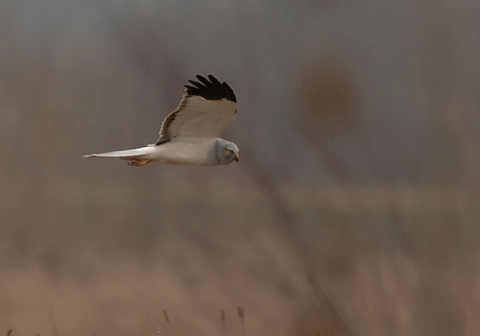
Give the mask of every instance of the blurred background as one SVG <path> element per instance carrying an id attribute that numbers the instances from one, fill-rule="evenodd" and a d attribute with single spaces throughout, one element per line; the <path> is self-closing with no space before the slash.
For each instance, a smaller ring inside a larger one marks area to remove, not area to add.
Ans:
<path id="1" fill-rule="evenodd" d="M 472 0 L 428 0 L 384 1 L 378 0 L 218 1 L 156 0 L 124 1 L 0 0 L 0 174 L 0 333 L 12 328 L 14 335 L 236 335 L 243 333 L 236 307 L 245 307 L 244 335 L 479 335 L 480 329 L 480 228 L 480 122 L 480 2 Z M 84 154 L 135 147 L 154 142 L 163 118 L 179 104 L 185 82 L 198 74 L 212 74 L 231 85 L 237 94 L 239 115 L 221 136 L 237 143 L 242 151 L 240 163 L 221 167 L 129 166 L 118 160 L 83 160 Z M 220 321 L 220 311 L 225 310 L 226 320 Z M 163 316 L 167 309 L 170 323 Z"/>

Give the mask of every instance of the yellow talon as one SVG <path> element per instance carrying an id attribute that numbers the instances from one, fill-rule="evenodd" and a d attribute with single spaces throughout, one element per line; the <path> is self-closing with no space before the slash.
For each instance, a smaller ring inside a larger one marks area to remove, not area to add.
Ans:
<path id="1" fill-rule="evenodd" d="M 138 159 L 134 159 L 134 160 L 128 162 L 128 165 L 135 166 L 143 166 L 151 162 L 152 160 L 147 159 L 147 160 Z"/>

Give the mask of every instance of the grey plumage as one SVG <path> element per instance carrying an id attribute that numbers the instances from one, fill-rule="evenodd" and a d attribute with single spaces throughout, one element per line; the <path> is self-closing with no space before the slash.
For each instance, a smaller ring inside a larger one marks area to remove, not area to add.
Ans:
<path id="1" fill-rule="evenodd" d="M 130 165 L 142 166 L 151 162 L 182 165 L 224 165 L 238 160 L 239 147 L 232 142 L 218 138 L 219 134 L 237 115 L 236 98 L 231 88 L 225 82 L 221 83 L 214 77 L 209 74 L 208 79 L 198 75 L 197 77 L 200 82 L 188 81 L 195 86 L 185 85 L 186 91 L 177 109 L 168 115 L 163 121 L 157 142 L 153 145 L 149 145 L 140 148 L 86 155 L 85 157 L 108 158 L 118 158 L 124 160 L 128 160 Z"/>
<path id="2" fill-rule="evenodd" d="M 217 139 L 213 148 L 214 157 L 212 161 L 211 161 L 213 165 L 223 165 L 228 164 L 235 160 L 238 160 L 238 154 L 239 150 L 236 144 L 232 142 L 222 139 Z"/>

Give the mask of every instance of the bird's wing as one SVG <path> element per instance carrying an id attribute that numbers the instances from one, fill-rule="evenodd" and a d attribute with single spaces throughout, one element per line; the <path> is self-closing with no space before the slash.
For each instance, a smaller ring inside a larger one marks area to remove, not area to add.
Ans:
<path id="1" fill-rule="evenodd" d="M 235 119 L 237 113 L 236 104 L 236 98 L 234 92 L 226 82 L 220 83 L 214 76 L 209 75 L 207 80 L 204 76 L 197 75 L 198 82 L 188 80 L 193 85 L 185 85 L 186 92 L 176 110 L 170 113 L 164 120 L 162 124 L 156 145 L 159 145 L 173 138 L 178 137 L 217 138 L 221 131 L 231 122 Z"/>

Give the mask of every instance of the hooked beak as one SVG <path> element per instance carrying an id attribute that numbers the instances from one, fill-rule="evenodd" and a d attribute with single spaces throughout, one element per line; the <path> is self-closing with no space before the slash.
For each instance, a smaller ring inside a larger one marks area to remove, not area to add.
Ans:
<path id="1" fill-rule="evenodd" d="M 234 159 L 237 163 L 239 160 L 239 154 L 237 154 L 239 153 L 235 154 Z"/>

